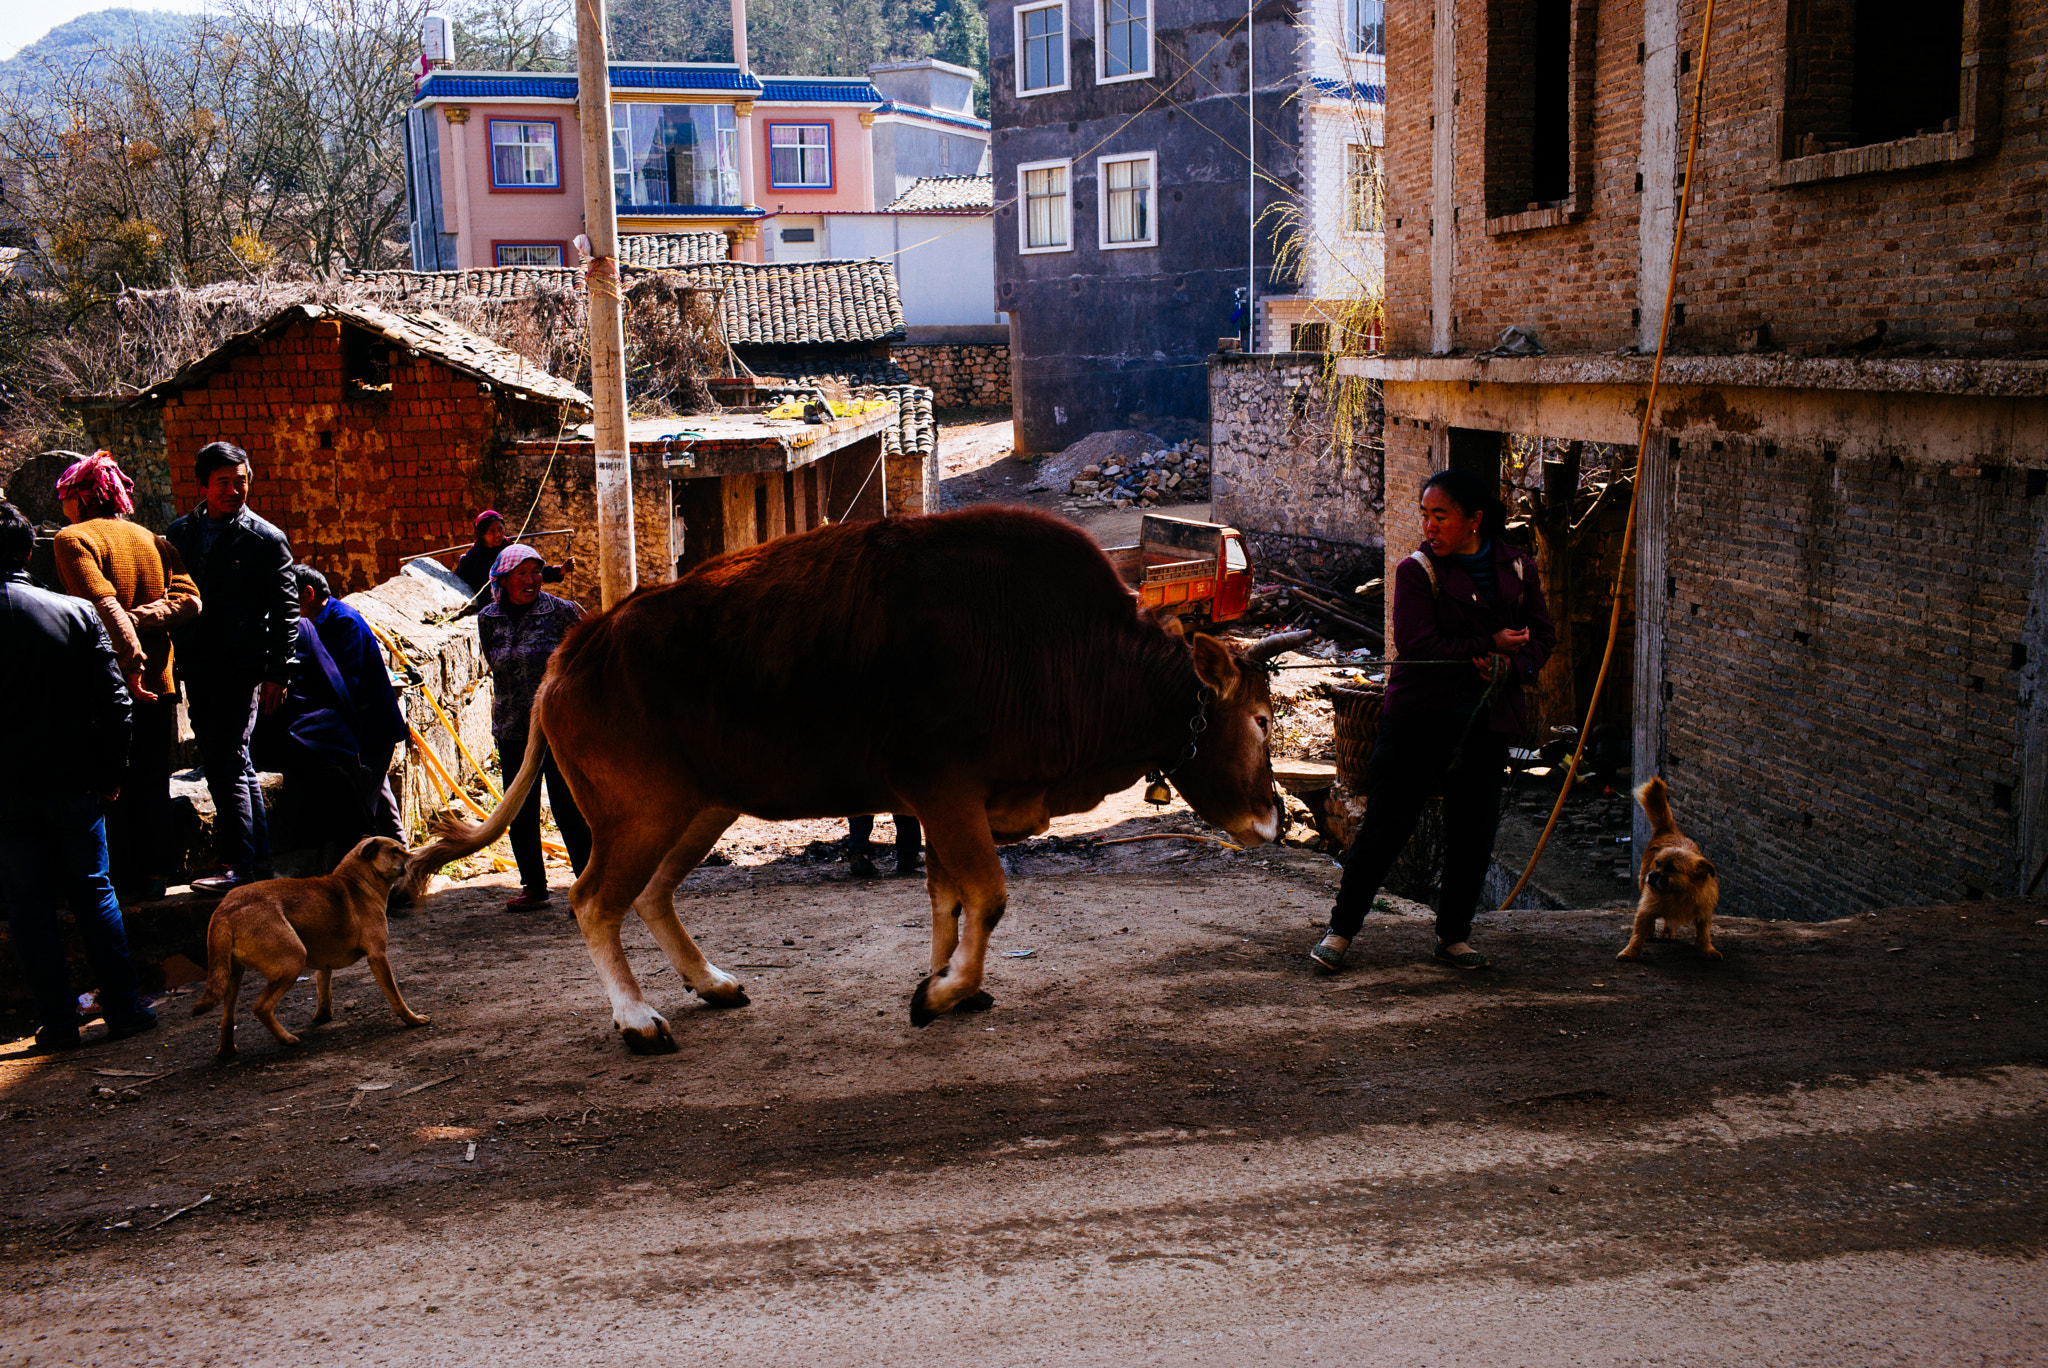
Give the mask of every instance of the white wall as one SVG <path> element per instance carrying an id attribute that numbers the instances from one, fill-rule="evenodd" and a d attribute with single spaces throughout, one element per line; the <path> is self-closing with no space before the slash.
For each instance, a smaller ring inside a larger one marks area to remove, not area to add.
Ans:
<path id="1" fill-rule="evenodd" d="M 892 214 L 825 215 L 824 256 L 834 259 L 893 258 L 907 327 L 1001 326 L 1004 321 L 994 306 L 994 221 L 992 216 Z"/>

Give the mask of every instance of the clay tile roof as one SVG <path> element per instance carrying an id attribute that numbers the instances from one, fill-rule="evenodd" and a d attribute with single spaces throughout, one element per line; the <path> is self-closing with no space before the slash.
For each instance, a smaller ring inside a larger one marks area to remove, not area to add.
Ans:
<path id="1" fill-rule="evenodd" d="M 562 403 L 585 415 L 590 409 L 590 397 L 517 354 L 433 312 L 401 314 L 362 304 L 342 306 L 305 303 L 289 306 L 256 327 L 231 337 L 212 351 L 139 394 L 133 402 L 152 402 L 195 383 L 225 366 L 252 343 L 273 335 L 296 322 L 333 317 L 375 333 L 412 353 L 427 356 L 455 370 L 532 400 Z"/>
<path id="2" fill-rule="evenodd" d="M 655 268 L 669 268 L 725 261 L 728 256 L 727 239 L 723 233 L 712 231 L 621 235 L 619 258 L 623 265 Z"/>
<path id="3" fill-rule="evenodd" d="M 905 327 L 896 275 L 892 262 L 872 260 L 771 263 L 722 262 L 690 269 L 687 274 L 694 283 L 724 285 L 722 306 L 728 343 L 738 346 L 870 342 L 903 338 Z"/>
<path id="4" fill-rule="evenodd" d="M 581 292 L 581 270 L 568 267 L 493 267 L 441 272 L 403 270 L 353 271 L 348 280 L 386 301 L 413 307 L 471 299 L 520 299 L 544 287 Z"/>
<path id="5" fill-rule="evenodd" d="M 691 284 L 723 287 L 721 304 L 727 339 L 732 345 L 761 346 L 872 342 L 903 338 L 905 327 L 894 264 L 885 260 L 758 263 L 714 260 L 676 268 Z M 384 271 L 354 273 L 350 279 L 386 303 L 413 308 L 462 299 L 517 298 L 546 287 L 581 291 L 580 270 L 554 267 L 505 267 L 446 272 Z M 651 269 L 628 260 L 623 265 L 628 276 Z M 704 235 L 652 235 L 684 238 Z"/>
<path id="6" fill-rule="evenodd" d="M 993 176 L 940 176 L 920 178 L 887 209 L 891 212 L 913 212 L 990 210 L 993 206 Z"/>

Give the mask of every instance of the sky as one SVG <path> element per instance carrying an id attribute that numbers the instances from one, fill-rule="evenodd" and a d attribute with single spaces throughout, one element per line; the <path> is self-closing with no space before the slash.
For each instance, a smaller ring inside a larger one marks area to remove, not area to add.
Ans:
<path id="1" fill-rule="evenodd" d="M 53 28 L 82 15 L 109 8 L 124 8 L 192 13 L 203 9 L 203 0 L 16 0 L 12 3 L 0 4 L 0 60 L 9 57 Z"/>

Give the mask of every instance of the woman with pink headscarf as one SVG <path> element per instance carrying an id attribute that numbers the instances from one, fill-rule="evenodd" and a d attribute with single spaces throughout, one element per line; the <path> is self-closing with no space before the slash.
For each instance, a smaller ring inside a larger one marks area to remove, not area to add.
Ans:
<path id="1" fill-rule="evenodd" d="M 583 615 L 575 603 L 544 592 L 541 587 L 545 561 L 532 547 L 513 543 L 500 552 L 490 571 L 491 602 L 478 613 L 479 642 L 491 669 L 493 685 L 492 729 L 505 782 L 509 783 L 524 762 L 532 707 L 553 651 Z M 546 906 L 550 900 L 540 835 L 541 784 L 536 783 L 511 825 L 509 834 L 523 889 L 506 904 L 509 910 L 524 911 Z M 589 856 L 592 837 L 551 754 L 542 769 L 550 805 L 574 871 L 580 875 Z"/>
<path id="2" fill-rule="evenodd" d="M 110 856 L 116 885 L 131 897 L 160 898 L 170 877 L 168 778 L 175 735 L 175 707 L 170 630 L 196 619 L 201 607 L 198 591 L 177 553 L 166 540 L 125 519 L 133 510 L 133 483 L 104 449 L 68 466 L 55 487 L 70 525 L 56 535 L 54 549 L 58 575 L 67 593 L 94 604 L 134 700 L 132 740 L 119 801 L 109 815 Z"/>

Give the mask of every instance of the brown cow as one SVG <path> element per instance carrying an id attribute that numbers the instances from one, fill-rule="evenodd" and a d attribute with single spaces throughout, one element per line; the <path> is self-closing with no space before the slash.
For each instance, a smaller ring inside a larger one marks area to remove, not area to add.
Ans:
<path id="1" fill-rule="evenodd" d="M 593 834 L 592 855 L 570 898 L 619 1029 L 634 1049 L 674 1048 L 668 1023 L 645 1002 L 619 941 L 625 908 L 638 912 L 687 984 L 713 1007 L 747 1003 L 740 981 L 706 960 L 674 914 L 673 891 L 740 814 L 773 820 L 912 812 L 924 825 L 933 927 L 930 972 L 911 997 L 912 1023 L 991 1004 L 981 987 L 987 939 L 1005 909 L 1005 879 L 995 845 L 1045 831 L 1053 816 L 1084 811 L 1153 770 L 1164 770 L 1199 814 L 1251 846 L 1277 837 L 1279 820 L 1266 744 L 1272 719 L 1264 657 L 1301 637 L 1274 638 L 1240 658 L 1210 636 L 1190 638 L 1145 614 L 1101 550 L 1072 524 L 1026 510 L 980 509 L 923 518 L 830 526 L 719 557 L 581 624 L 556 651 L 535 702 L 527 758 L 496 811 L 479 826 L 444 819 L 437 842 L 414 854 L 407 884 L 416 893 L 432 870 L 497 840 L 538 779 L 543 755 L 551 749 Z"/>

